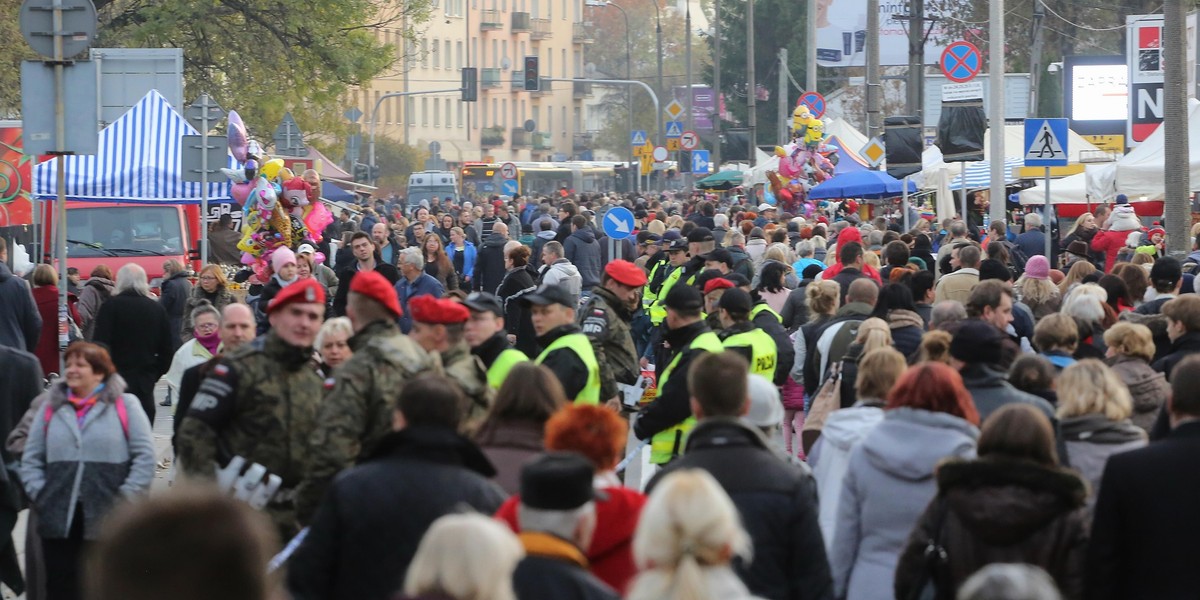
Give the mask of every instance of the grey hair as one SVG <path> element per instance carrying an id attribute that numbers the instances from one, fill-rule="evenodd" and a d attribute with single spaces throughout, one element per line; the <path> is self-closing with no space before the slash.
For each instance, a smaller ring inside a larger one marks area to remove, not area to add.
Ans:
<path id="1" fill-rule="evenodd" d="M 952 222 L 949 229 L 950 234 L 954 237 L 964 237 L 967 233 L 967 227 L 966 223 L 960 220 Z"/>
<path id="2" fill-rule="evenodd" d="M 728 216 L 722 213 L 719 213 L 715 215 L 714 214 L 713 219 L 715 227 L 728 227 L 729 220 Z"/>
<path id="3" fill-rule="evenodd" d="M 542 248 L 543 252 L 547 252 L 559 258 L 564 258 L 565 251 L 561 243 L 554 241 L 549 241 L 544 244 Z"/>
<path id="4" fill-rule="evenodd" d="M 802 240 L 796 244 L 795 250 L 798 257 L 802 258 L 814 256 L 815 251 L 815 246 L 811 240 Z"/>
<path id="5" fill-rule="evenodd" d="M 1027 229 L 1041 226 L 1043 223 L 1042 218 L 1040 214 L 1031 212 L 1025 215 L 1025 225 Z"/>
<path id="6" fill-rule="evenodd" d="M 128 291 L 134 291 L 141 296 L 151 297 L 151 295 L 146 273 L 143 268 L 135 263 L 127 263 L 118 270 L 115 285 L 115 293 L 118 294 Z"/>
<path id="7" fill-rule="evenodd" d="M 930 329 L 937 329 L 942 325 L 961 321 L 967 318 L 966 310 L 963 304 L 954 300 L 947 300 L 936 303 L 931 310 L 930 323 Z"/>
<path id="8" fill-rule="evenodd" d="M 318 350 L 323 347 L 323 343 L 326 337 L 331 335 L 342 334 L 348 338 L 353 335 L 353 326 L 351 320 L 346 317 L 335 317 L 324 322 L 316 337 L 315 346 Z"/>
<path id="9" fill-rule="evenodd" d="M 882 244 L 883 236 L 883 232 L 878 230 L 871 230 L 868 235 L 868 242 L 870 246 L 876 246 Z"/>
<path id="10" fill-rule="evenodd" d="M 420 248 L 414 247 L 409 247 L 401 250 L 399 254 L 399 263 L 406 263 L 414 267 L 423 268 L 425 260 L 423 256 Z"/>
<path id="11" fill-rule="evenodd" d="M 590 501 L 573 510 L 548 510 L 533 508 L 521 503 L 518 508 L 518 522 L 522 532 L 528 531 L 552 534 L 566 540 L 576 540 L 579 521 L 595 514 L 595 503 Z"/>
<path id="12" fill-rule="evenodd" d="M 218 324 L 220 324 L 222 320 L 220 312 L 207 300 L 202 300 L 200 304 L 190 312 L 191 322 L 194 324 L 200 316 L 207 314 L 212 314 L 217 320 Z"/>
<path id="13" fill-rule="evenodd" d="M 1053 580 L 1044 570 L 1034 565 L 994 563 L 979 570 L 964 582 L 957 595 L 957 600 L 1061 600 L 1062 597 Z"/>

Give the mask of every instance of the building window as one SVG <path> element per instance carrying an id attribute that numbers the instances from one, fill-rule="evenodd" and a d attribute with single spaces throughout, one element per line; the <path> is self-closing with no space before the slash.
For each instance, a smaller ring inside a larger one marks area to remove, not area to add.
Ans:
<path id="1" fill-rule="evenodd" d="M 451 101 L 448 97 L 444 101 L 445 125 L 448 128 L 452 126 Z"/>
<path id="2" fill-rule="evenodd" d="M 527 118 L 526 106 L 526 102 L 523 98 L 520 102 L 520 121 L 522 125 Z"/>
<path id="3" fill-rule="evenodd" d="M 498 68 L 498 63 L 499 47 L 498 40 L 493 39 L 492 42 L 491 68 Z"/>
<path id="4" fill-rule="evenodd" d="M 440 55 L 439 48 L 440 45 L 438 40 L 434 39 L 432 43 L 431 56 L 432 64 L 432 68 L 436 69 L 440 68 L 440 64 L 439 55 Z"/>
<path id="5" fill-rule="evenodd" d="M 494 126 L 502 126 L 500 113 L 499 112 L 499 105 L 498 100 L 493 98 L 491 104 L 491 121 Z"/>
<path id="6" fill-rule="evenodd" d="M 437 99 L 433 99 L 433 127 L 440 127 L 440 104 Z"/>
<path id="7" fill-rule="evenodd" d="M 464 53 L 463 42 L 459 41 L 456 44 L 456 64 L 459 69 L 464 68 Z"/>
<path id="8" fill-rule="evenodd" d="M 464 127 L 464 118 L 463 114 L 464 108 L 464 102 L 458 100 L 457 107 L 457 126 L 460 128 Z"/>
<path id="9" fill-rule="evenodd" d="M 449 70 L 453 68 L 451 60 L 452 56 L 451 51 L 451 41 L 447 39 L 444 43 L 444 52 L 443 54 L 444 68 Z"/>
<path id="10" fill-rule="evenodd" d="M 574 113 L 574 130 L 577 132 L 581 132 L 584 130 L 583 123 L 582 110 L 580 107 L 576 107 L 573 109 Z"/>
<path id="11" fill-rule="evenodd" d="M 423 126 L 427 126 L 429 123 L 429 113 L 428 109 L 427 98 L 421 98 L 421 122 Z"/>
<path id="12" fill-rule="evenodd" d="M 508 118 L 508 111 L 507 100 L 501 100 L 501 115 L 500 119 L 502 124 L 506 127 L 510 126 L 509 125 Z"/>
<path id="13" fill-rule="evenodd" d="M 561 8 L 561 19 L 566 21 L 567 17 L 567 0 L 561 0 L 562 3 Z"/>
<path id="14" fill-rule="evenodd" d="M 552 77 L 553 71 L 553 50 L 548 48 L 546 54 L 546 68 L 544 72 L 549 76 Z"/>
<path id="15" fill-rule="evenodd" d="M 530 5 L 531 9 L 531 18 L 538 19 L 539 5 L 540 0 L 532 0 Z"/>
<path id="16" fill-rule="evenodd" d="M 560 56 L 561 72 L 561 78 L 567 78 L 566 67 L 567 67 L 566 50 L 562 48 Z"/>
<path id="17" fill-rule="evenodd" d="M 420 64 L 421 68 L 428 68 L 428 60 L 429 56 L 428 47 L 428 40 L 422 39 L 420 48 L 421 56 L 421 60 Z"/>
<path id="18" fill-rule="evenodd" d="M 405 122 L 409 127 L 415 126 L 415 99 L 411 97 L 407 97 L 405 100 Z"/>
<path id="19" fill-rule="evenodd" d="M 508 61 L 509 57 L 508 44 L 508 40 L 501 41 L 501 52 L 502 66 L 504 61 Z"/>
<path id="20" fill-rule="evenodd" d="M 374 96 L 372 105 L 372 110 L 379 105 L 379 99 L 381 95 L 381 91 L 374 91 Z M 365 112 L 368 116 L 369 114 L 369 118 L 374 118 L 376 122 L 380 121 L 379 117 L 380 116 L 369 112 Z"/>
<path id="21" fill-rule="evenodd" d="M 562 137 L 566 137 L 568 125 L 566 108 L 564 105 L 561 109 L 562 136 Z"/>
<path id="22" fill-rule="evenodd" d="M 547 107 L 546 114 L 547 112 L 547 125 L 545 131 L 552 134 L 554 129 L 553 111 L 552 107 Z"/>

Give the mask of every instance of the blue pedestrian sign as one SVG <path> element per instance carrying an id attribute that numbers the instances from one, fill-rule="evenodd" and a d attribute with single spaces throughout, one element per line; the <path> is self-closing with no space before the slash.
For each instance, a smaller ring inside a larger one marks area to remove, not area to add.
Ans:
<path id="1" fill-rule="evenodd" d="M 631 132 L 631 146 L 642 146 L 646 144 L 647 139 L 647 135 L 645 130 L 635 130 Z"/>
<path id="2" fill-rule="evenodd" d="M 710 153 L 706 150 L 696 150 L 691 152 L 691 173 L 708 173 L 710 169 Z"/>
<path id="3" fill-rule="evenodd" d="M 683 130 L 683 123 L 678 121 L 668 121 L 665 125 L 665 138 L 678 138 L 682 136 Z"/>
<path id="4" fill-rule="evenodd" d="M 1026 119 L 1024 142 L 1025 151 L 1024 164 L 1029 167 L 1062 167 L 1068 165 L 1068 120 L 1064 118 L 1052 118 L 1040 119 Z"/>
<path id="5" fill-rule="evenodd" d="M 635 225 L 633 213 L 629 209 L 618 206 L 610 209 L 606 212 L 603 221 L 603 230 L 608 237 L 615 240 L 620 240 L 628 237 L 632 234 Z"/>
<path id="6" fill-rule="evenodd" d="M 518 192 L 518 182 L 514 179 L 503 179 L 501 186 L 501 193 L 510 197 L 515 196 Z"/>

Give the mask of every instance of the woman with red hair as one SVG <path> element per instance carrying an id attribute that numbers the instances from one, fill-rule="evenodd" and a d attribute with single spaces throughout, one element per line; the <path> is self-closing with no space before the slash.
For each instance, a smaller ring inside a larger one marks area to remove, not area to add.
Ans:
<path id="1" fill-rule="evenodd" d="M 934 471 L 937 464 L 947 458 L 973 459 L 976 454 L 979 416 L 958 372 L 943 363 L 923 363 L 908 369 L 888 394 L 884 418 L 852 452 L 841 490 L 830 558 L 835 597 L 851 600 L 892 597 L 892 583 L 898 558 L 914 526 L 936 492 Z"/>
<path id="2" fill-rule="evenodd" d="M 596 471 L 594 485 L 597 490 L 596 507 L 597 519 L 594 536 L 586 553 L 591 572 L 623 596 L 636 573 L 632 550 L 633 537 L 646 497 L 639 492 L 622 486 L 615 473 L 626 443 L 627 425 L 616 413 L 604 407 L 575 404 L 556 412 L 545 425 L 545 446 L 547 451 L 568 451 L 580 453 L 592 463 Z M 520 500 L 519 496 L 511 496 L 497 512 L 495 517 L 506 522 L 517 532 L 517 510 Z"/>

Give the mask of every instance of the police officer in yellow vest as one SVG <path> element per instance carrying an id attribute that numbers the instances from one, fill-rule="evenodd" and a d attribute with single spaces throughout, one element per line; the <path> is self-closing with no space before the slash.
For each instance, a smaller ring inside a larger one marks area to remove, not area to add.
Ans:
<path id="1" fill-rule="evenodd" d="M 533 293 L 524 296 L 519 300 L 530 309 L 538 344 L 544 349 L 534 362 L 549 368 L 558 378 L 568 399 L 585 404 L 600 404 L 600 368 L 590 341 L 575 322 L 575 312 L 576 301 L 572 294 L 562 286 L 544 285 Z"/>
<path id="2" fill-rule="evenodd" d="M 724 348 L 742 354 L 749 362 L 751 372 L 774 380 L 778 358 L 776 343 L 771 336 L 748 319 L 753 306 L 751 295 L 739 288 L 725 290 L 719 301 L 719 318 L 725 329 L 719 334 Z"/>
<path id="3" fill-rule="evenodd" d="M 688 369 L 696 358 L 705 352 L 721 352 L 723 348 L 719 339 L 707 326 L 702 318 L 703 300 L 700 292 L 692 286 L 682 285 L 672 289 L 664 299 L 667 312 L 665 322 L 667 327 L 662 337 L 670 347 L 671 354 L 669 360 L 657 366 L 657 385 L 654 399 L 643 410 L 635 422 L 633 432 L 639 440 L 651 439 L 651 463 L 665 464 L 683 452 L 686 437 L 696 424 L 691 411 L 687 379 Z"/>
<path id="4" fill-rule="evenodd" d="M 530 360 L 524 353 L 512 347 L 507 340 L 503 305 L 497 297 L 488 292 L 474 292 L 469 295 L 464 302 L 471 315 L 464 328 L 464 338 L 470 347 L 472 354 L 480 358 L 487 369 L 487 381 L 490 388 L 498 390 L 514 365 Z"/>

